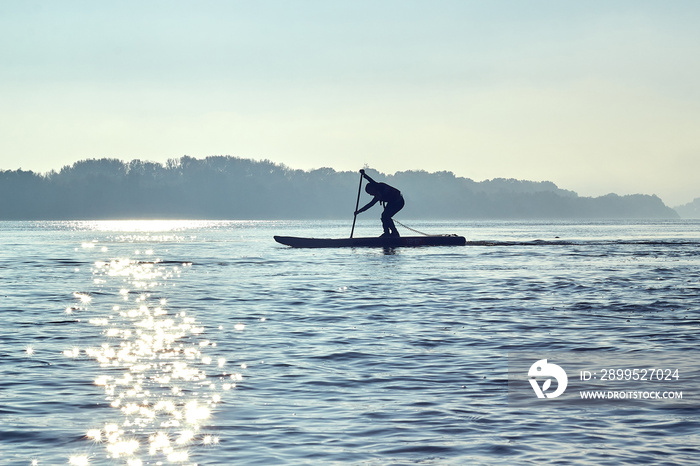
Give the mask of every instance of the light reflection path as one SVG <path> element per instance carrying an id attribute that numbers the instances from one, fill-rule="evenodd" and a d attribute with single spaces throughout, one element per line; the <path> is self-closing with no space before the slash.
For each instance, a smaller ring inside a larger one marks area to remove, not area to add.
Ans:
<path id="1" fill-rule="evenodd" d="M 103 388 L 108 402 L 120 414 L 111 422 L 91 428 L 86 434 L 86 440 L 104 445 L 108 456 L 131 466 L 162 462 L 179 464 L 188 462 L 192 448 L 219 444 L 219 438 L 203 431 L 201 424 L 211 416 L 216 404 L 221 402 L 223 393 L 235 387 L 235 382 L 241 380 L 241 374 L 226 372 L 226 362 L 222 357 L 215 360 L 204 352 L 217 344 L 204 339 L 204 329 L 186 311 L 170 312 L 163 291 L 168 280 L 178 277 L 190 264 L 165 264 L 158 260 L 146 262 L 128 259 L 95 262 L 93 269 L 93 282 L 101 289 L 97 299 L 87 293 L 74 293 L 77 304 L 66 309 L 67 313 L 88 311 L 92 316 L 87 322 L 103 328 L 104 343 L 99 347 L 66 349 L 63 353 L 66 357 L 79 357 L 82 352 L 99 363 L 104 372 L 93 382 Z M 88 455 L 76 455 L 69 459 L 69 464 L 89 464 Z"/>

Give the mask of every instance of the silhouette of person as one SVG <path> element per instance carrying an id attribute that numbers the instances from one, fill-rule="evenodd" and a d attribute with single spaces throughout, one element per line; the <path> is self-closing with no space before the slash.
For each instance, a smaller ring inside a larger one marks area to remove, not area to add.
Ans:
<path id="1" fill-rule="evenodd" d="M 365 188 L 366 192 L 374 197 L 370 202 L 355 212 L 356 215 L 367 210 L 379 202 L 384 206 L 384 208 L 381 219 L 384 231 L 381 237 L 398 237 L 400 236 L 396 228 L 392 217 L 404 207 L 405 203 L 403 196 L 399 190 L 385 183 L 375 181 L 362 170 L 359 171 L 368 182 Z"/>

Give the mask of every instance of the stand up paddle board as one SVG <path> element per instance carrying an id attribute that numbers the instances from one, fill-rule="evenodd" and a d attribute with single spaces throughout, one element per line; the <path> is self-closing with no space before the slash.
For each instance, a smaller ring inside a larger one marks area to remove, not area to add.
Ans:
<path id="1" fill-rule="evenodd" d="M 289 246 L 299 248 L 327 248 L 350 247 L 382 247 L 386 248 L 403 247 L 436 246 L 462 246 L 466 244 L 466 240 L 464 237 L 455 235 L 431 235 L 429 236 L 387 237 L 370 237 L 348 238 L 310 238 L 283 236 L 273 236 L 276 242 Z"/>

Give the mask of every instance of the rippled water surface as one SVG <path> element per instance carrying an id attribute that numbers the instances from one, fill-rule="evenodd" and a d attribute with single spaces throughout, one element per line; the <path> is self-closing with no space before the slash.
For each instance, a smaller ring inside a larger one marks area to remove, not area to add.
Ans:
<path id="1" fill-rule="evenodd" d="M 423 232 L 463 234 L 469 241 L 466 247 L 298 250 L 275 244 L 274 234 L 325 237 L 348 236 L 346 222 L 132 222 L 0 222 L 0 464 L 420 464 L 697 464 L 700 460 L 698 402 L 671 409 L 661 403 L 628 403 L 597 411 L 559 404 L 556 409 L 522 410 L 508 404 L 508 353 L 601 350 L 627 355 L 671 351 L 697 356 L 700 325 L 700 222 L 406 222 Z M 358 225 L 356 235 L 375 235 L 378 226 L 370 223 Z"/>

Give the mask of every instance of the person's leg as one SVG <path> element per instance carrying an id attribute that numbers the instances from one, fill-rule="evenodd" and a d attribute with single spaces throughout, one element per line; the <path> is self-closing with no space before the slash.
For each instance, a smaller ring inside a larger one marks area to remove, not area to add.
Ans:
<path id="1" fill-rule="evenodd" d="M 392 218 L 395 214 L 399 212 L 404 206 L 405 202 L 404 202 L 403 197 L 400 201 L 387 203 L 381 217 L 384 230 L 385 234 L 388 234 L 392 236 L 400 236 L 397 230 L 394 222 Z"/>
<path id="2" fill-rule="evenodd" d="M 381 219 L 382 224 L 384 232 L 381 236 L 382 237 L 387 237 L 391 235 L 390 220 L 392 219 L 387 219 L 386 215 L 386 209 L 382 212 Z"/>
<path id="3" fill-rule="evenodd" d="M 391 236 L 394 229 L 394 224 L 391 218 L 387 216 L 387 211 L 388 205 L 382 213 L 381 220 L 384 232 L 382 236 L 383 237 Z"/>

